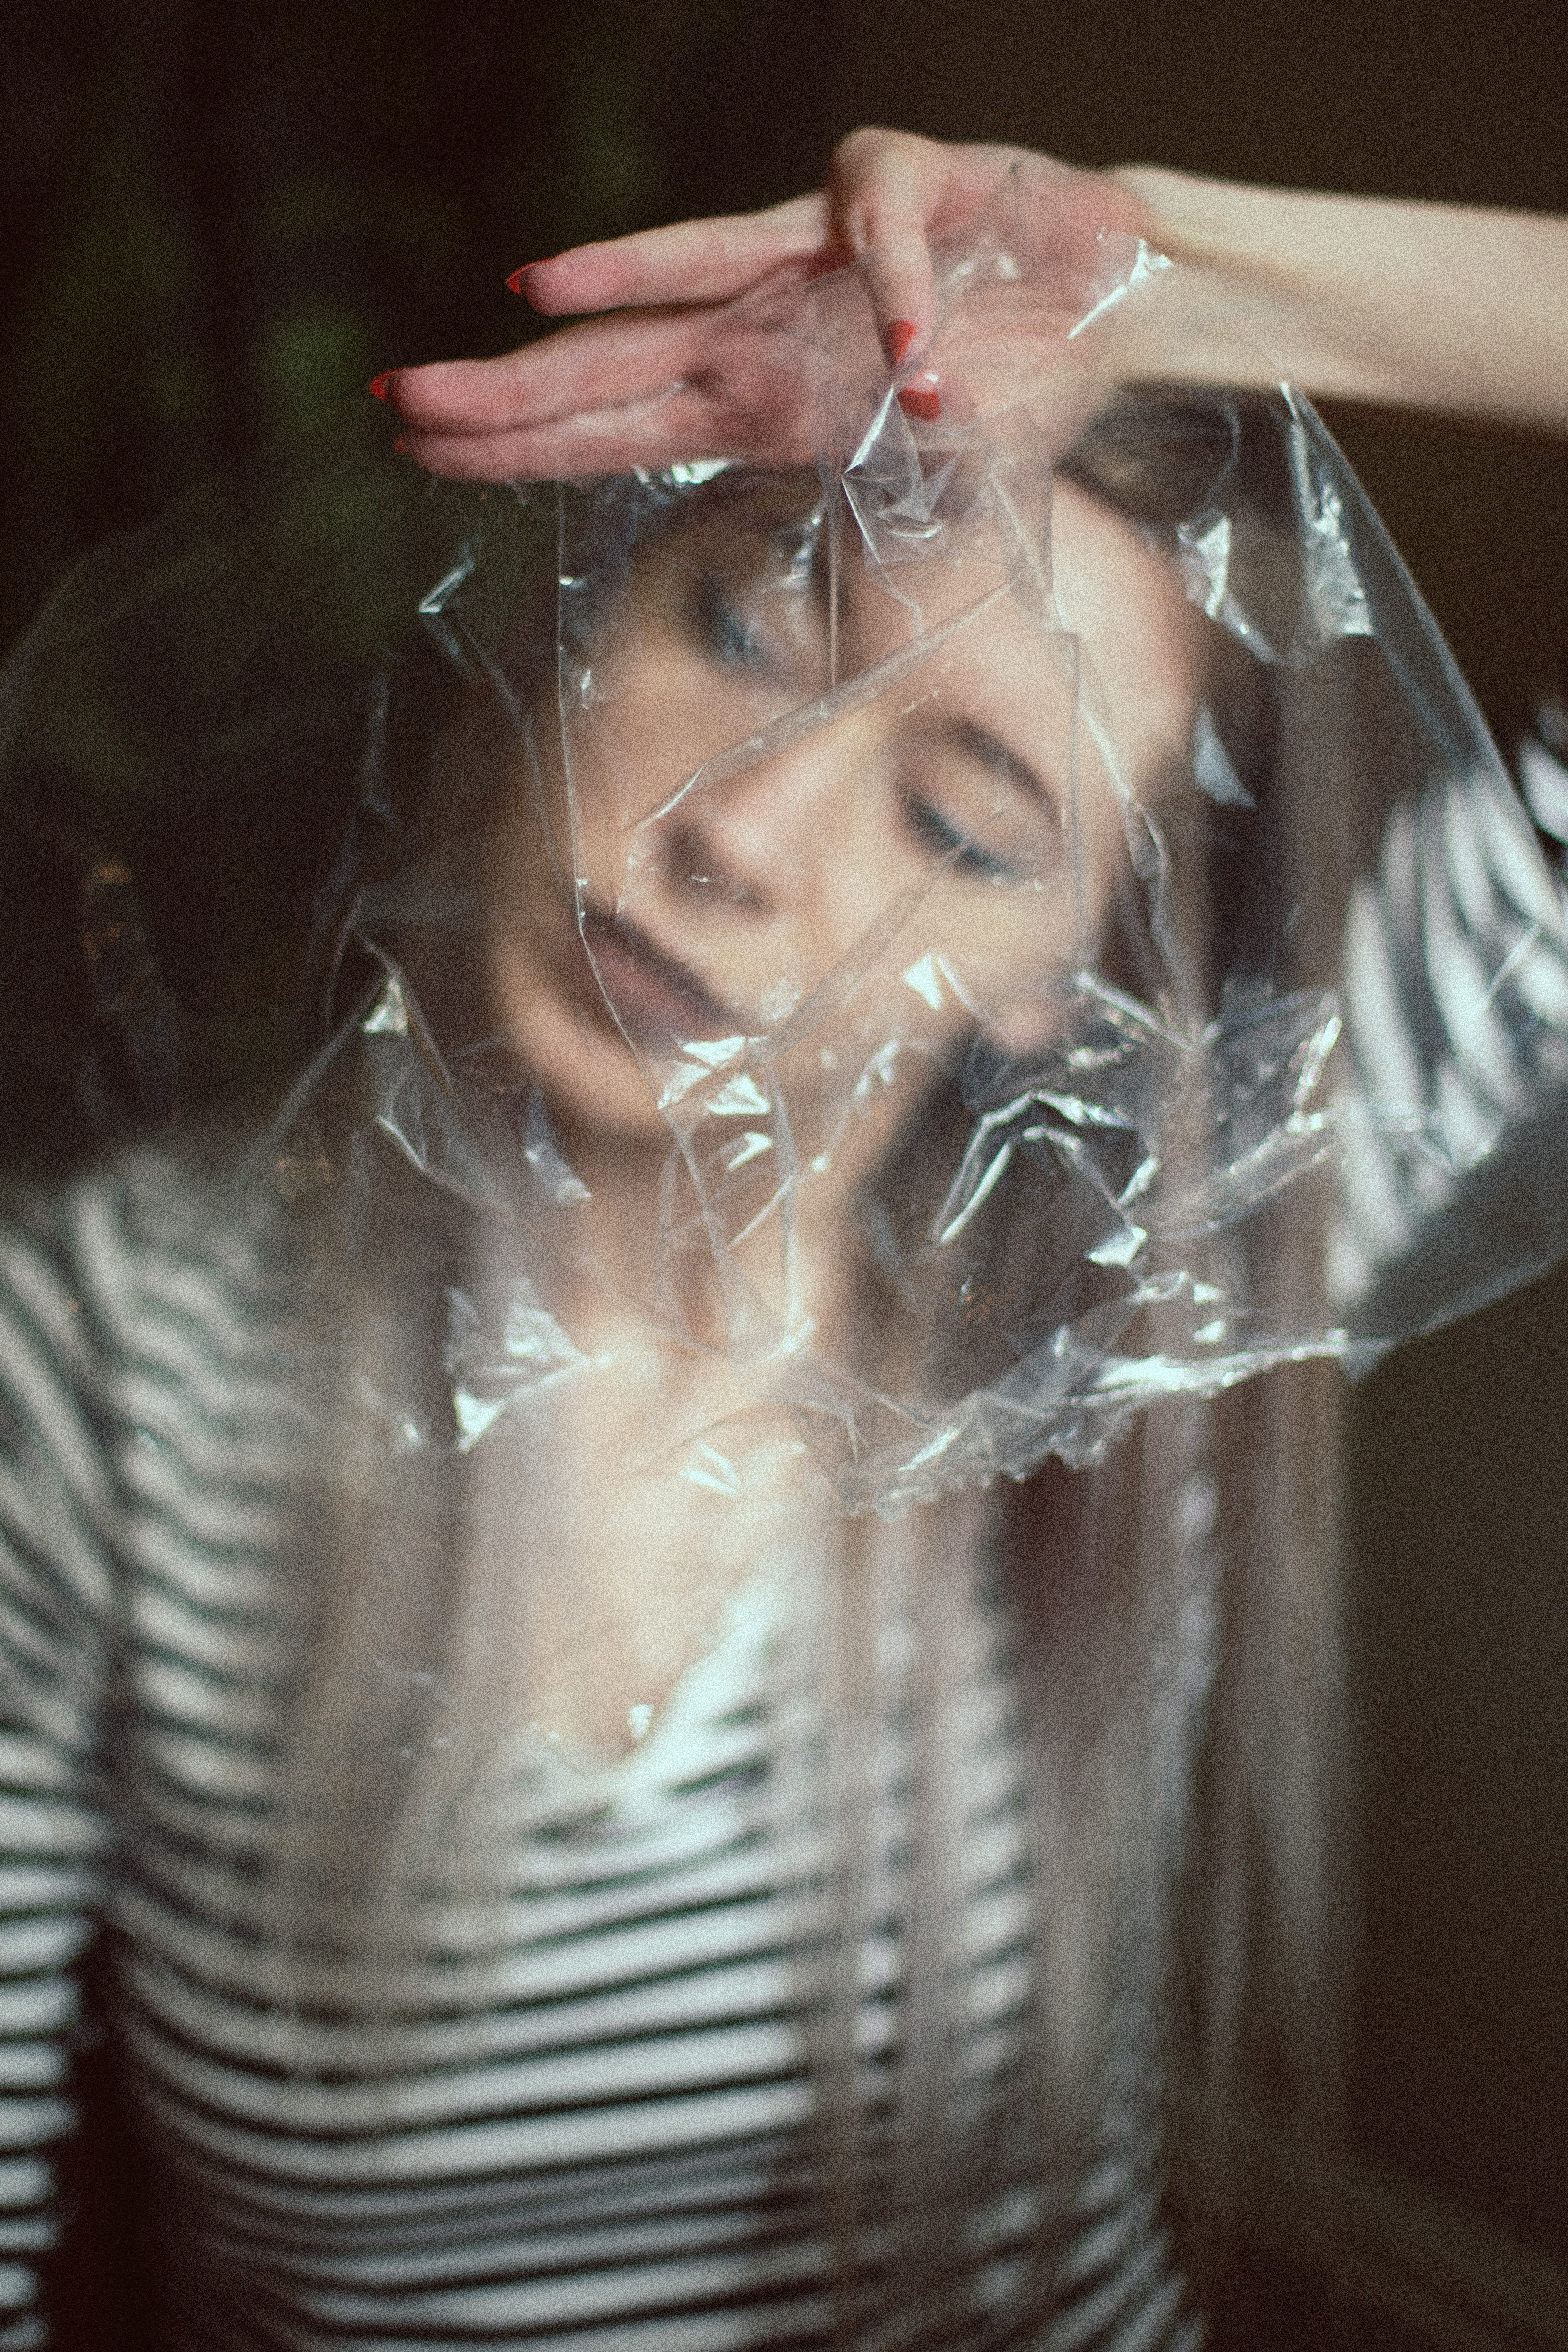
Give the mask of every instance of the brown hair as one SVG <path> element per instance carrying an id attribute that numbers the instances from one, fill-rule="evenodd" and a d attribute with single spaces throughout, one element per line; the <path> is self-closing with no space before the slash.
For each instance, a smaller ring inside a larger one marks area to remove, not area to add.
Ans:
<path id="1" fill-rule="evenodd" d="M 773 1694 L 788 1798 L 818 1808 L 836 1852 L 837 1924 L 801 1990 L 833 2196 L 839 2341 L 858 2341 L 869 2279 L 919 2315 L 916 2334 L 961 2342 L 983 2253 L 966 2237 L 959 2179 L 973 2209 L 1021 2178 L 1047 2188 L 1031 2292 L 1043 2315 L 1058 2290 L 1055 2258 L 1117 2065 L 1133 2065 L 1132 2104 L 1163 2148 L 1194 2262 L 1226 2169 L 1229 2121 L 1264 2096 L 1288 2094 L 1326 2125 L 1336 2083 L 1338 1817 L 1343 1732 L 1336 1544 L 1338 1372 L 1298 1363 L 1208 1402 L 1177 1397 L 1149 1407 L 1115 1448 L 1078 1469 L 1055 1460 L 990 1496 L 950 1496 L 890 1528 L 871 1517 L 842 1521 L 781 1649 Z M 445 1869 L 458 1893 L 483 1864 L 485 1764 L 499 1729 L 482 1662 L 506 1646 L 505 1591 L 460 1589 L 465 1467 L 449 1449 L 435 1466 L 410 1454 L 390 1486 L 338 1498 L 324 1515 L 325 1574 L 280 1831 L 276 1918 L 286 1948 L 360 1944 L 366 2006 L 374 2011 L 404 1893 Z M 953 1612 L 994 1573 L 1015 1643 L 1029 1812 L 1031 2069 L 973 2111 L 951 2021 L 959 1936 L 952 1741 Z M 858 1941 L 868 1915 L 867 1777 L 891 1706 L 911 1721 L 914 1843 L 903 1899 L 907 1974 L 889 2116 L 866 2118 L 856 2062 Z M 1086 435 L 1064 469 L 1151 533 L 1169 532 L 1237 463 L 1236 406 L 1160 395 L 1131 401 Z M 385 1397 L 414 1378 L 468 1253 L 464 1212 L 403 1202 L 398 1282 L 346 1302 L 384 1361 Z M 1268 1295 L 1297 1302 L 1309 1328 L 1323 1241 L 1310 1209 L 1286 1202 L 1266 1223 Z M 1260 783 L 1269 759 L 1268 704 L 1246 658 L 1215 633 L 1215 667 L 1245 773 Z M 884 1171 L 884 1188 L 918 1206 L 963 1106 L 932 1104 Z M 1229 958 L 1228 911 L 1195 873 L 1180 914 L 1189 969 L 1210 975 Z M 912 1612 L 914 1661 L 894 1698 L 878 1698 L 877 1643 L 889 1609 Z M 825 1726 L 792 1759 L 785 1724 L 803 1677 L 829 1696 Z M 887 1295 L 868 1260 L 868 1311 L 897 1318 Z M 397 1677 L 366 1675 L 367 1659 L 396 1653 Z M 962 1379 L 957 1359 L 930 1368 L 943 1389 Z"/>

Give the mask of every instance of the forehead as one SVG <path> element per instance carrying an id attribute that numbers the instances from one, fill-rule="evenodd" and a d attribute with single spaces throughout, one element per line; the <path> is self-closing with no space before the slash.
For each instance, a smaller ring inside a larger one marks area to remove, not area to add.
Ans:
<path id="1" fill-rule="evenodd" d="M 759 487 L 714 502 L 689 519 L 664 548 L 677 568 L 746 583 L 763 593 L 796 635 L 825 636 L 835 622 L 850 634 L 842 650 L 852 667 L 973 614 L 982 626 L 949 630 L 943 641 L 962 661 L 989 667 L 999 682 L 1009 663 L 1026 667 L 1063 635 L 1078 641 L 1115 700 L 1136 695 L 1195 695 L 1208 638 L 1168 555 L 1150 544 L 1142 529 L 1101 496 L 1062 476 L 1053 487 L 1048 551 L 1051 604 L 1041 597 L 1042 575 L 999 552 L 963 551 L 939 530 L 925 550 L 915 541 L 903 541 L 892 562 L 872 555 L 850 515 L 840 511 L 836 530 L 815 485 Z"/>
<path id="2" fill-rule="evenodd" d="M 1051 539 L 1054 594 L 1063 626 L 1084 645 L 1112 701 L 1141 698 L 1195 701 L 1208 654 L 1209 635 L 1203 618 L 1188 599 L 1172 558 L 1149 543 L 1140 528 L 1102 499 L 1068 480 L 1058 480 L 1054 496 Z"/>
<path id="3" fill-rule="evenodd" d="M 826 725 L 858 711 L 909 747 L 984 740 L 1038 772 L 1059 803 L 1071 795 L 1074 777 L 1100 780 L 1112 802 L 1149 803 L 1185 772 L 1214 634 L 1187 599 L 1173 560 L 1104 497 L 1065 477 L 1055 481 L 1043 560 L 1005 559 L 994 523 L 982 533 L 945 528 L 881 537 L 873 551 L 847 504 L 826 501 L 817 482 L 773 478 L 702 499 L 646 545 L 634 563 L 629 633 L 619 645 L 669 701 L 679 678 L 701 689 L 689 719 L 711 736 L 710 753 L 795 712 L 801 722 L 816 705 Z M 683 665 L 710 659 L 716 643 L 725 649 L 722 677 L 704 667 L 700 682 Z"/>
<path id="4" fill-rule="evenodd" d="M 975 643 L 1010 645 L 1021 655 L 1026 641 L 1039 643 L 1064 633 L 1081 646 L 1108 686 L 1123 694 L 1137 686 L 1164 693 L 1193 686 L 1204 656 L 1205 631 L 1170 558 L 1148 543 L 1139 527 L 1096 495 L 1064 478 L 1054 487 L 1049 537 L 1048 602 L 1040 597 L 1041 576 L 993 557 L 940 554 L 888 569 L 847 565 L 843 593 L 868 626 L 878 600 L 890 607 L 882 626 L 897 634 L 900 600 L 916 607 L 926 629 L 992 597 Z"/>
<path id="5" fill-rule="evenodd" d="M 1054 487 L 1047 579 L 984 556 L 935 557 L 883 567 L 854 559 L 844 566 L 840 588 L 847 667 L 863 667 L 924 635 L 931 637 L 931 677 L 1016 740 L 1031 742 L 1049 760 L 1052 743 L 1080 717 L 1091 728 L 1103 758 L 1128 786 L 1147 785 L 1184 758 L 1212 655 L 1211 632 L 1189 601 L 1173 561 L 1102 498 L 1064 478 Z"/>

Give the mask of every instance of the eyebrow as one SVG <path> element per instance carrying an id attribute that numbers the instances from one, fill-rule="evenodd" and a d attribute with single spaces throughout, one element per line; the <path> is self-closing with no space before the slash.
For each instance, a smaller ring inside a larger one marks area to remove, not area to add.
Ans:
<path id="1" fill-rule="evenodd" d="M 1037 802 L 1060 822 L 1063 813 L 1061 794 L 1043 779 L 1037 770 L 988 729 L 971 719 L 952 718 L 942 721 L 935 732 L 954 750 L 984 767 L 988 772 L 1002 774 L 1027 797 Z"/>

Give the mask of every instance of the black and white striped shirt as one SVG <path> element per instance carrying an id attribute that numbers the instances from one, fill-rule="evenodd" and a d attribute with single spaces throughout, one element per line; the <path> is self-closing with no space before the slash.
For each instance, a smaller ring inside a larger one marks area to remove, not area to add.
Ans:
<path id="1" fill-rule="evenodd" d="M 269 2003 L 262 1845 L 277 1784 L 296 1655 L 284 1564 L 306 1432 L 274 1356 L 275 1277 L 241 1221 L 202 1216 L 168 1167 L 148 1161 L 132 1177 L 82 1185 L 50 1234 L 13 1233 L 0 1265 L 0 1382 L 11 1424 L 0 1486 L 0 1638 L 7 1663 L 1 1790 L 0 2063 L 5 2071 L 0 2347 L 47 2343 L 30 2263 L 51 2240 L 49 2150 L 69 2126 L 67 2048 L 77 2000 L 72 1970 L 99 1919 L 111 1933 L 117 2044 L 151 2166 L 178 2341 L 204 2350 L 541 2344 L 584 2352 L 709 2352 L 826 2340 L 830 2263 L 823 2168 L 800 2010 L 801 1957 L 821 1923 L 816 1832 L 769 1808 L 764 1610 L 689 1674 L 645 1744 L 611 1774 L 584 1777 L 540 1752 L 516 1780 L 511 1875 L 496 1888 L 494 1918 L 456 1942 L 443 1905 L 384 1976 L 374 2022 L 352 1998 L 351 1960 L 323 1957 L 286 2027 Z M 1099 2155 L 1083 2178 L 1059 2313 L 1044 2339 L 1005 2324 L 1039 2211 L 1025 2183 L 996 2196 L 977 2292 L 998 2321 L 994 2341 L 1173 2352 L 1198 2341 L 1167 2233 L 1146 2075 L 1129 2051 L 1126 2083 L 1108 2084 Z M 1002 1623 L 982 1606 L 972 1612 L 960 1713 L 968 2036 L 993 2072 L 1019 2065 L 1029 1958 L 1016 1701 Z M 900 1952 L 890 1914 L 874 1905 L 860 1952 L 860 2057 L 872 2086 L 894 2033 Z M 884 1892 L 900 1841 L 901 1759 L 881 1759 L 879 1843 Z"/>
<path id="2" fill-rule="evenodd" d="M 47 2344 L 35 2265 L 56 2234 L 49 2156 L 71 2125 L 68 2066 L 80 1956 L 100 1925 L 111 1937 L 117 2042 L 155 2181 L 179 2341 L 207 2352 L 542 2345 L 580 2352 L 723 2352 L 824 2341 L 831 2261 L 799 1990 L 823 1873 L 811 1826 L 758 1801 L 774 1766 L 763 1672 L 773 1623 L 763 1611 L 687 1675 L 648 1740 L 612 1775 L 583 1778 L 538 1755 L 517 1776 L 492 1917 L 457 1941 L 440 1904 L 384 1980 L 373 2023 L 337 1959 L 323 1956 L 286 2032 L 270 2000 L 264 1857 L 300 1661 L 292 1546 L 305 1407 L 279 1364 L 279 1276 L 245 1221 L 211 1215 L 166 1162 L 82 1183 L 43 1225 L 9 1232 L 0 1265 L 0 2352 Z M 1403 1055 L 1451 1149 L 1447 1174 L 1427 1154 L 1416 1181 L 1380 1151 L 1356 1174 L 1342 1253 L 1352 1289 L 1409 1246 L 1417 1222 L 1531 1092 L 1563 1082 L 1568 967 L 1515 848 L 1462 789 L 1388 846 L 1379 887 L 1352 918 L 1351 1038 L 1365 1090 Z M 1158 2140 L 1134 2036 L 1068 2233 L 1063 2298 L 1045 2334 L 1009 2332 L 1005 2314 L 1039 2217 L 1026 2180 L 993 2200 L 979 2280 L 1002 2343 L 1085 2352 L 1187 2352 L 1199 2341 L 1164 2221 Z M 960 1771 L 968 2037 L 995 2074 L 1020 2063 L 1030 1958 L 1016 1696 L 1004 1624 L 977 1601 L 969 1617 Z M 872 2080 L 894 2034 L 900 1952 L 890 1916 L 873 1907 L 860 1951 L 860 2054 Z M 880 1762 L 879 1852 L 898 1854 L 907 1775 L 893 1752 Z M 1523 1059 L 1510 1004 L 1534 1024 Z"/>

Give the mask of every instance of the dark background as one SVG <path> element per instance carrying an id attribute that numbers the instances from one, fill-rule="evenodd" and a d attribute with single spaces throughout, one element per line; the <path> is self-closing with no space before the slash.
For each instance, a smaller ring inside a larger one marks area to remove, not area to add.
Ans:
<path id="1" fill-rule="evenodd" d="M 29 10 L 0 13 L 0 642 L 10 641 L 75 554 L 234 456 L 308 433 L 359 397 L 373 370 L 509 345 L 527 329 L 505 272 L 568 242 L 690 212 L 767 203 L 816 181 L 833 138 L 860 121 L 1033 144 L 1088 164 L 1145 160 L 1243 180 L 1568 211 L 1568 11 L 1562 5 L 1319 0 L 1287 10 L 1168 0 L 801 0 L 767 7 L 725 0 L 261 0 L 232 11 L 187 0 L 61 0 Z M 1568 1283 L 1555 1276 L 1459 1331 L 1415 1346 L 1359 1391 L 1354 1405 L 1355 1664 L 1367 1781 L 1365 1947 L 1358 2018 L 1357 2132 L 1371 2158 L 1526 2244 L 1568 2261 Z M 1568 448 L 1340 413 L 1339 431 L 1504 738 L 1568 653 Z M 131 2341 L 131 2310 L 121 2303 L 102 2343 Z M 1410 2342 L 1519 2343 L 1438 2331 Z"/>

